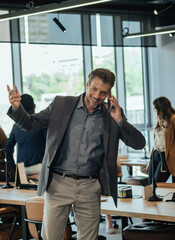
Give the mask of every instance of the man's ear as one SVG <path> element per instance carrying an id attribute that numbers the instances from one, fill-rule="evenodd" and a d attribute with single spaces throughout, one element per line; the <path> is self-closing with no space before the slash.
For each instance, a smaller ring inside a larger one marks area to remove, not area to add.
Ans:
<path id="1" fill-rule="evenodd" d="M 111 97 L 111 88 L 108 93 L 108 96 L 106 97 Z"/>
<path id="2" fill-rule="evenodd" d="M 88 88 L 90 84 L 89 83 L 89 79 L 86 83 L 86 88 Z"/>

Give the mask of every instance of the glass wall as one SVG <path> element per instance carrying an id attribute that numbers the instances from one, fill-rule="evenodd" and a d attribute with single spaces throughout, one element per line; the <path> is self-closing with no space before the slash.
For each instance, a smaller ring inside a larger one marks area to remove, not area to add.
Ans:
<path id="1" fill-rule="evenodd" d="M 8 104 L 8 99 L 7 84 L 11 87 L 13 86 L 12 75 L 12 71 L 11 52 L 11 45 L 8 43 L 1 43 L 0 46 L 0 61 L 1 71 L 0 90 L 0 126 L 2 127 L 6 134 L 8 136 L 11 130 L 12 126 L 14 122 L 7 116 L 7 111 L 10 106 L 9 102 Z"/>
<path id="2" fill-rule="evenodd" d="M 22 67 L 23 83 L 23 92 L 30 94 L 34 97 L 36 103 L 36 111 L 40 110 L 46 107 L 53 99 L 57 95 L 78 95 L 84 91 L 83 65 L 82 48 L 81 46 L 50 45 L 21 44 L 21 49 Z"/>
<path id="3" fill-rule="evenodd" d="M 113 44 L 120 37 L 115 28 L 120 22 L 122 27 L 126 28 L 130 27 L 125 21 L 120 18 L 113 18 L 113 16 L 96 16 L 95 14 L 90 16 L 86 15 L 60 14 L 59 17 L 63 22 L 67 30 L 65 36 L 53 22 L 52 19 L 56 14 L 42 15 L 42 23 L 46 27 L 42 29 L 48 33 L 40 32 L 40 38 L 38 38 L 37 30 L 39 26 L 38 17 L 31 17 L 20 20 L 20 38 L 23 43 L 20 43 L 21 57 L 22 92 L 33 95 L 36 105 L 36 111 L 43 109 L 51 102 L 56 95 L 77 95 L 83 92 L 85 84 L 84 76 L 85 62 L 88 69 L 92 68 L 103 67 L 108 68 L 117 75 L 117 84 L 122 83 L 122 89 L 115 85 L 112 91 L 113 95 L 117 96 L 117 89 L 118 87 L 120 96 L 126 96 L 124 110 L 128 120 L 138 128 L 144 129 L 145 123 L 144 90 L 143 86 L 145 86 L 143 76 L 142 55 L 142 51 L 141 47 L 123 47 L 123 55 L 116 56 L 119 48 Z M 5 115 L 9 105 L 7 97 L 6 84 L 12 85 L 12 74 L 11 53 L 10 44 L 4 44 L 0 43 L 0 49 L 1 53 L 0 57 L 1 65 L 5 66 L 1 71 L 1 76 L 6 81 L 0 81 L 1 111 L 1 124 L 5 129 L 8 134 L 12 124 L 11 120 Z M 67 17 L 74 22 L 74 30 L 70 30 L 70 26 L 71 21 L 66 22 Z M 84 51 L 82 45 L 86 43 L 90 50 L 88 54 Z M 81 19 L 86 27 L 88 26 L 89 31 L 82 31 Z M 135 28 L 140 28 L 140 22 L 133 22 Z M 74 45 L 69 40 L 74 40 L 77 39 L 77 41 Z M 69 42 L 63 45 L 64 40 Z M 50 40 L 57 40 L 57 43 Z M 39 39 L 39 42 L 35 42 L 35 40 Z M 43 39 L 42 37 L 48 37 Z"/>
<path id="4" fill-rule="evenodd" d="M 142 55 L 141 48 L 134 47 L 125 47 L 124 50 L 124 66 L 125 78 L 126 98 L 126 111 L 129 122 L 135 125 L 138 124 L 143 124 L 144 126 L 144 97 L 143 84 L 142 63 Z"/>
<path id="5" fill-rule="evenodd" d="M 107 68 L 113 72 L 115 73 L 115 63 L 114 52 L 114 48 L 112 47 L 92 47 L 92 53 L 93 65 L 93 69 L 98 68 Z M 112 90 L 112 94 L 115 96 L 116 96 L 116 83 Z"/>

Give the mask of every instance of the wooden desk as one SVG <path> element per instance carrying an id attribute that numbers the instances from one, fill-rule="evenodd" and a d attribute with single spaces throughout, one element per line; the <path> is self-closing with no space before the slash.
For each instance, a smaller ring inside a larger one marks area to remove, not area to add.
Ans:
<path id="1" fill-rule="evenodd" d="M 128 166 L 145 166 L 146 164 L 149 160 L 134 159 L 129 159 L 127 160 L 123 161 L 125 160 L 120 161 L 121 165 Z"/>
<path id="2" fill-rule="evenodd" d="M 147 159 L 143 159 L 139 158 L 141 159 L 135 159 L 121 160 L 120 162 L 122 166 L 126 166 L 130 168 L 128 170 L 130 175 L 134 175 L 132 173 L 132 167 L 135 166 L 141 166 L 139 167 L 144 166 L 150 161 Z"/>
<path id="3" fill-rule="evenodd" d="M 126 226 L 128 225 L 128 217 L 132 217 L 148 219 L 175 222 L 175 202 L 167 202 L 163 201 L 157 202 L 150 202 L 141 198 L 134 198 L 130 199 L 118 198 L 118 204 L 117 209 L 115 206 L 112 198 L 107 196 L 106 201 L 101 202 L 101 213 L 105 214 L 121 216 L 122 218 L 122 229 Z M 156 192 L 158 194 L 163 196 L 167 194 L 169 192 L 175 192 L 175 189 L 167 188 L 158 188 Z M 142 196 L 142 186 L 132 186 L 132 188 L 133 196 L 137 197 L 138 195 Z M 165 198 L 168 199 L 172 199 L 172 194 L 170 194 Z"/>
<path id="4" fill-rule="evenodd" d="M 36 191 L 37 190 L 23 190 L 14 188 L 10 189 L 4 189 L 0 188 L 0 204 L 8 204 L 17 205 L 21 207 L 21 214 L 22 228 L 22 232 L 23 240 L 27 240 L 27 225 L 25 221 L 24 220 L 26 217 L 25 205 L 25 201 L 32 197 L 37 196 Z"/>

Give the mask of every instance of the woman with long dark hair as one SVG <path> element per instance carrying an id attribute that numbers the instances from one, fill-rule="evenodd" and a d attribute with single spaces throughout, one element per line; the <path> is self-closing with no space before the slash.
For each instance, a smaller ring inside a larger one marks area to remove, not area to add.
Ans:
<path id="1" fill-rule="evenodd" d="M 155 181 L 158 182 L 166 182 L 170 175 L 175 176 L 175 111 L 171 104 L 171 102 L 165 97 L 157 97 L 153 102 L 154 109 L 157 117 L 157 120 L 154 129 L 154 147 L 151 156 L 151 160 L 148 169 L 149 178 L 148 179 L 148 183 L 151 184 L 152 182 L 152 160 L 153 162 L 154 173 Z M 175 180 L 175 178 L 172 179 Z"/>

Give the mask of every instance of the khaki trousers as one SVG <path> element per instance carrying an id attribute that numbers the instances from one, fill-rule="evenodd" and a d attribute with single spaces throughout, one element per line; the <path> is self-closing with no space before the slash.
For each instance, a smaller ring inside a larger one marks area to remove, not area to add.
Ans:
<path id="1" fill-rule="evenodd" d="M 58 175 L 53 172 L 53 177 L 45 196 L 45 200 L 43 220 L 42 229 L 42 234 L 43 240 L 62 240 L 63 235 L 66 227 L 67 221 L 71 209 L 73 205 L 74 214 L 77 227 L 77 240 L 96 240 L 98 235 L 99 226 L 100 218 L 100 200 L 101 188 L 98 179 L 80 179 L 78 180 Z"/>

